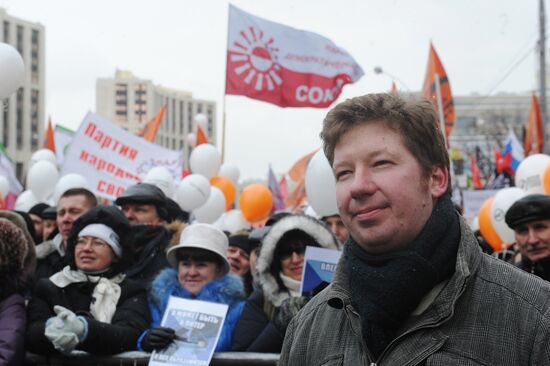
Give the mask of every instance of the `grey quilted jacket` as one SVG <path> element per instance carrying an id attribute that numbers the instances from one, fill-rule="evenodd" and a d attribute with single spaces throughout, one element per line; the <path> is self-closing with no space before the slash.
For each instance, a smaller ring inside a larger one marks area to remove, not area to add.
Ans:
<path id="1" fill-rule="evenodd" d="M 499 365 L 550 365 L 550 284 L 513 266 L 482 253 L 473 235 L 465 223 L 461 220 L 461 240 L 458 251 L 455 273 L 433 297 L 421 313 L 410 317 L 403 326 L 398 337 L 391 342 L 377 360 L 373 359 L 362 338 L 360 316 L 351 305 L 347 274 L 341 261 L 338 265 L 333 283 L 308 303 L 291 322 L 287 330 L 279 365 L 311 366 L 356 365 Z"/>

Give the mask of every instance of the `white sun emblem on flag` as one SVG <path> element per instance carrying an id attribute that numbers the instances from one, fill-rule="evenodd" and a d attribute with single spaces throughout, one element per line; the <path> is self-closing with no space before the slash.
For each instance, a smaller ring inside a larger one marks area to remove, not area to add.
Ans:
<path id="1" fill-rule="evenodd" d="M 270 91 L 275 90 L 275 84 L 282 85 L 282 80 L 279 74 L 280 68 L 277 59 L 278 48 L 273 47 L 273 37 L 268 40 L 264 40 L 264 32 L 249 26 L 248 30 L 240 31 L 241 38 L 233 43 L 234 48 L 232 51 L 236 53 L 231 55 L 231 62 L 242 62 L 242 64 L 234 68 L 236 75 L 246 75 L 243 80 L 247 84 L 254 84 L 256 90 L 260 91 L 266 88 Z"/>

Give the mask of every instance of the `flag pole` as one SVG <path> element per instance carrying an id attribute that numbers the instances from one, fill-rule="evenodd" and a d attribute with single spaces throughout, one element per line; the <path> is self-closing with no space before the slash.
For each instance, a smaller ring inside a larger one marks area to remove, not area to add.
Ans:
<path id="1" fill-rule="evenodd" d="M 225 161 L 225 149 L 226 127 L 226 103 L 227 81 L 227 66 L 228 68 L 227 55 L 226 57 L 225 79 L 225 87 L 222 102 L 223 103 L 222 108 L 222 128 L 221 151 L 221 159 L 222 165 Z M 229 16 L 231 4 L 228 5 L 227 28 L 227 37 L 226 56 L 229 44 L 229 33 L 230 27 L 229 20 Z"/>
<path id="2" fill-rule="evenodd" d="M 222 116 L 222 130 L 221 151 L 221 157 L 222 165 L 225 161 L 225 146 L 226 126 L 226 113 L 225 109 L 226 101 L 226 95 L 224 91 L 223 101 Z"/>
<path id="3" fill-rule="evenodd" d="M 436 73 L 435 76 L 436 96 L 437 100 L 438 112 L 440 123 L 440 127 L 443 134 L 446 149 L 448 147 L 448 143 L 446 133 L 445 119 L 443 109 L 442 97 L 441 93 L 440 84 L 440 78 L 438 73 Z"/>

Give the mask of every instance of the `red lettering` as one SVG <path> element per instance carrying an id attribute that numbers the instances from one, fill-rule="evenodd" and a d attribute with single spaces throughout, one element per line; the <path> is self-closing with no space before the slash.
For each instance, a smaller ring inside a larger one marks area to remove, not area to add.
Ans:
<path id="1" fill-rule="evenodd" d="M 102 180 L 101 180 L 98 182 L 97 189 L 99 192 L 105 192 L 105 188 L 104 187 L 106 184 L 106 182 Z"/>
<path id="2" fill-rule="evenodd" d="M 80 155 L 79 159 L 85 161 L 87 160 L 89 155 L 87 151 L 82 150 Z"/>
<path id="3" fill-rule="evenodd" d="M 109 147 L 110 143 L 111 145 L 112 139 L 110 136 L 105 135 L 105 139 L 104 137 L 102 144 L 101 142 L 101 148 Z"/>
<path id="4" fill-rule="evenodd" d="M 86 135 L 91 137 L 96 129 L 97 126 L 95 124 L 90 122 L 86 128 L 85 131 L 85 135 Z"/>
<path id="5" fill-rule="evenodd" d="M 137 153 L 138 153 L 136 149 L 132 149 L 131 148 L 129 157 L 131 160 L 135 160 L 136 156 L 137 158 Z"/>
<path id="6" fill-rule="evenodd" d="M 111 163 L 109 163 L 108 162 L 106 171 L 109 173 L 113 173 L 115 169 L 115 165 Z"/>
<path id="7" fill-rule="evenodd" d="M 99 144 L 100 140 L 101 142 L 104 136 L 103 132 L 102 132 L 98 130 L 94 137 L 93 136 L 94 141 L 98 142 Z"/>
<path id="8" fill-rule="evenodd" d="M 124 145 L 120 148 L 119 153 L 120 155 L 125 156 L 127 155 L 129 150 L 129 146 L 125 145 Z"/>

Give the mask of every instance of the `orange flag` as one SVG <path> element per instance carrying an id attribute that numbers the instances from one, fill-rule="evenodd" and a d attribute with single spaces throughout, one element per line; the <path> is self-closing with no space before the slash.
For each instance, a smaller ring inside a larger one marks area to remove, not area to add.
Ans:
<path id="1" fill-rule="evenodd" d="M 317 149 L 312 152 L 304 156 L 294 163 L 294 164 L 287 173 L 291 179 L 295 182 L 298 182 L 302 180 L 305 176 L 307 165 L 310 160 L 313 156 L 318 150 L 319 149 Z"/>
<path id="2" fill-rule="evenodd" d="M 284 203 L 286 208 L 294 208 L 298 206 L 304 202 L 306 197 L 305 186 L 305 178 L 304 176 L 298 183 L 294 189 L 286 198 Z"/>
<path id="3" fill-rule="evenodd" d="M 155 139 L 167 107 L 166 103 L 159 111 L 155 117 L 145 125 L 145 127 L 138 132 L 138 136 L 142 137 L 146 140 L 153 143 Z"/>
<path id="4" fill-rule="evenodd" d="M 55 153 L 56 152 L 55 147 L 54 130 L 52 125 L 51 116 L 50 116 L 48 120 L 48 124 L 45 136 L 43 147 L 50 150 Z"/>
<path id="5" fill-rule="evenodd" d="M 208 143 L 208 140 L 205 133 L 201 127 L 199 126 L 197 126 L 196 140 L 195 147 L 200 145 Z"/>
<path id="6" fill-rule="evenodd" d="M 398 93 L 395 81 L 392 81 L 392 83 L 390 93 L 394 96 L 398 96 Z"/>
<path id="7" fill-rule="evenodd" d="M 542 153 L 543 151 L 544 137 L 541 114 L 538 99 L 533 93 L 532 100 L 527 127 L 525 135 L 524 148 L 524 153 L 525 157 L 534 154 Z"/>
<path id="8" fill-rule="evenodd" d="M 471 165 L 472 179 L 473 187 L 476 189 L 481 189 L 484 187 L 483 186 L 481 182 L 481 175 L 475 156 L 471 156 Z"/>
<path id="9" fill-rule="evenodd" d="M 446 72 L 438 55 L 433 45 L 430 42 L 430 47 L 428 64 L 422 92 L 423 96 L 433 101 L 437 108 L 436 112 L 440 120 L 443 113 L 446 140 L 452 131 L 456 118 L 453 98 L 452 96 L 450 84 Z"/>

